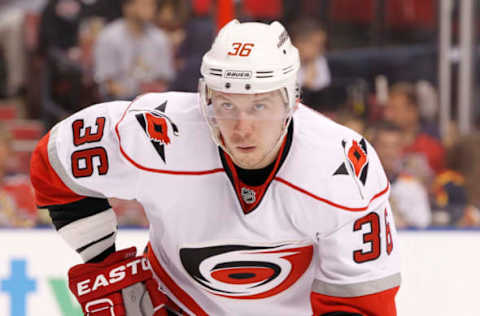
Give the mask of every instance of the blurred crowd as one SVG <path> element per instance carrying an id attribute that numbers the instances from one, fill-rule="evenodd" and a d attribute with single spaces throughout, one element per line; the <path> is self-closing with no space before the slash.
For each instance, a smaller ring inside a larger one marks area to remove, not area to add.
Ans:
<path id="1" fill-rule="evenodd" d="M 480 177 L 480 132 L 461 136 L 453 119 L 447 134 L 440 136 L 438 121 L 438 92 L 435 86 L 436 74 L 423 67 L 406 67 L 397 63 L 397 67 L 387 62 L 402 51 L 390 49 L 392 45 L 411 47 L 422 44 L 428 47 L 436 43 L 436 1 L 389 1 L 379 15 L 374 0 L 360 2 L 345 0 L 328 1 L 322 0 L 237 0 L 230 3 L 235 16 L 242 21 L 282 21 L 286 26 L 294 44 L 299 49 L 302 65 L 299 78 L 302 86 L 302 103 L 365 136 L 375 146 L 391 184 L 391 202 L 398 228 L 444 226 L 467 227 L 480 226 L 480 185 L 476 179 Z M 230 1 L 216 0 L 0 0 L 0 227 L 27 227 L 49 225 L 49 218 L 45 211 L 37 210 L 28 176 L 29 154 L 41 135 L 61 119 L 91 104 L 118 99 L 129 100 L 142 93 L 156 91 L 196 91 L 201 58 L 209 48 L 219 26 L 220 13 Z M 120 225 L 147 226 L 141 205 L 133 201 L 111 199 L 110 203 L 118 215 Z M 382 58 L 358 59 L 356 64 L 345 56 L 376 56 Z"/>

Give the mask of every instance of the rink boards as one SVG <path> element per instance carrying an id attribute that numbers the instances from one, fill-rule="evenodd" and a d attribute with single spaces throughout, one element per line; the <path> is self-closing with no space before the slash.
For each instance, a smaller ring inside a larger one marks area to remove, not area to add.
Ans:
<path id="1" fill-rule="evenodd" d="M 478 286 L 480 282 L 480 230 L 431 230 L 427 231 L 400 231 L 400 247 L 402 255 L 402 286 L 397 298 L 399 316 L 432 315 L 441 316 L 445 315 L 468 316 L 478 315 Z M 81 315 L 78 305 L 67 289 L 66 274 L 69 267 L 81 262 L 80 257 L 68 247 L 56 233 L 50 229 L 24 230 L 0 230 L 0 315 L 11 316 L 68 316 Z M 147 230 L 119 229 L 117 248 L 121 249 L 135 244 L 141 250 L 147 242 L 148 236 Z"/>

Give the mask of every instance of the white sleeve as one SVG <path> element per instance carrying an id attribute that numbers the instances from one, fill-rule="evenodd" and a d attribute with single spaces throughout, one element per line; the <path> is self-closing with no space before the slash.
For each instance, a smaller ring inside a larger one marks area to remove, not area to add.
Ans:
<path id="1" fill-rule="evenodd" d="M 58 124 L 51 130 L 48 145 L 48 158 L 51 165 L 66 186 L 79 195 L 100 198 L 108 198 L 113 197 L 125 199 L 135 199 L 136 178 L 132 173 L 132 167 L 121 155 L 118 139 L 115 129 L 115 125 L 119 121 L 129 102 L 121 102 L 117 101 L 95 105 L 76 113 Z"/>
<path id="2" fill-rule="evenodd" d="M 397 239 L 397 235 L 389 204 L 385 202 L 380 208 L 362 214 L 330 234 L 325 236 L 319 236 L 318 243 L 320 266 L 312 291 L 325 295 L 339 297 L 357 297 L 376 293 L 400 286 L 400 262 Z"/>
<path id="3" fill-rule="evenodd" d="M 117 229 L 116 217 L 106 198 L 112 197 L 131 199 L 135 198 L 136 178 L 130 166 L 121 155 L 115 130 L 115 126 L 129 102 L 112 102 L 92 106 L 69 117 L 59 123 L 41 140 L 32 154 L 31 171 L 31 179 L 35 189 L 37 205 L 48 208 L 53 224 L 65 241 L 80 254 L 85 262 L 105 254 L 109 251 L 113 251 Z"/>
<path id="4" fill-rule="evenodd" d="M 313 287 L 313 292 L 331 297 L 351 298 L 374 294 L 400 286 L 400 260 L 397 239 L 397 234 L 389 200 L 389 188 L 388 181 L 377 154 L 371 144 L 365 143 L 368 160 L 368 172 L 364 176 L 365 181 L 361 181 L 361 172 L 357 178 L 351 173 L 357 184 L 358 190 L 354 190 L 354 187 L 347 188 L 345 184 L 338 183 L 333 191 L 341 191 L 343 195 L 343 201 L 348 201 L 360 196 L 359 190 L 362 192 L 362 200 L 357 200 L 358 207 L 364 204 L 365 208 L 338 208 L 327 213 L 334 219 L 334 224 L 331 229 L 318 232 L 316 236 L 318 247 L 318 257 L 319 267 Z M 318 217 L 319 223 L 326 220 Z M 337 203 L 341 203 L 342 200 L 336 199 Z M 344 176 L 345 181 L 350 178 Z"/>

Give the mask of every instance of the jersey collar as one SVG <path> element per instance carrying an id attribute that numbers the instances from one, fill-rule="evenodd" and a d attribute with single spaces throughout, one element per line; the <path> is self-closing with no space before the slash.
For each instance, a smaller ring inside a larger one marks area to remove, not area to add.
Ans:
<path id="1" fill-rule="evenodd" d="M 245 215 L 250 213 L 258 207 L 264 196 L 267 189 L 278 171 L 285 160 L 291 146 L 293 135 L 293 120 L 289 125 L 287 134 L 285 136 L 277 156 L 273 163 L 273 169 L 270 165 L 271 170 L 261 184 L 257 185 L 250 185 L 245 182 L 252 182 L 247 179 L 242 180 L 239 176 L 237 168 L 238 168 L 233 162 L 229 155 L 227 154 L 219 147 L 219 151 L 221 160 L 226 173 L 232 184 L 238 200 Z M 247 174 L 246 176 L 254 176 L 255 171 L 253 171 L 251 175 Z"/>

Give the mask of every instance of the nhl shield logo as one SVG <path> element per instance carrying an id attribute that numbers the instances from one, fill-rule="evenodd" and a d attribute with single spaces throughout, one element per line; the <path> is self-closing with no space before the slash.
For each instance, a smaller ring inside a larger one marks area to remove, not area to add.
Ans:
<path id="1" fill-rule="evenodd" d="M 241 190 L 241 196 L 245 203 L 249 204 L 253 204 L 256 200 L 256 195 L 255 191 L 245 187 L 242 187 Z"/>

